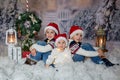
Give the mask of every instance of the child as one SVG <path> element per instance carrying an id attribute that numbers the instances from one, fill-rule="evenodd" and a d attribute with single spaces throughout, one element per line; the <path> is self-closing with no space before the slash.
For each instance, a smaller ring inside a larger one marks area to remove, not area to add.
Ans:
<path id="1" fill-rule="evenodd" d="M 44 28 L 44 33 L 46 37 L 47 38 L 43 41 L 39 41 L 35 44 L 33 44 L 30 48 L 31 54 L 28 56 L 30 59 L 38 61 L 42 59 L 44 62 L 45 64 L 46 62 L 47 57 L 48 59 L 48 55 L 50 55 L 51 51 L 54 47 L 54 37 L 59 34 L 59 29 L 57 24 L 55 23 L 49 23 L 45 29 Z"/>
<path id="2" fill-rule="evenodd" d="M 63 64 L 68 63 L 72 61 L 71 54 L 70 50 L 67 48 L 67 43 L 68 45 L 67 40 L 66 34 L 60 34 L 56 36 L 55 39 L 55 45 L 57 47 L 53 49 L 51 53 L 51 56 L 50 54 L 46 62 L 46 67 L 50 67 L 48 66 L 53 65 L 56 67 L 60 66 L 61 65 L 65 65 Z"/>
<path id="3" fill-rule="evenodd" d="M 72 26 L 69 33 L 71 41 L 70 39 L 70 42 L 69 47 L 73 56 L 72 58 L 74 62 L 79 61 L 84 61 L 86 56 L 91 58 L 92 61 L 97 64 L 104 64 L 108 67 L 111 66 L 115 65 L 109 61 L 110 60 L 106 59 L 104 55 L 102 50 L 100 49 L 97 50 L 97 51 L 92 47 L 93 46 L 88 43 L 83 44 L 82 42 L 81 42 L 84 36 L 84 33 L 82 28 L 78 26 Z M 100 57 L 100 56 L 104 56 L 104 57 Z"/>

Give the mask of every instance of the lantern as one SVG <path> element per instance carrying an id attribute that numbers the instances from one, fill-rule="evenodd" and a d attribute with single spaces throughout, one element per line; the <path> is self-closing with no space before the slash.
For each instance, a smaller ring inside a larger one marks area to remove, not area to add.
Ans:
<path id="1" fill-rule="evenodd" d="M 13 45 L 17 44 L 17 40 L 16 31 L 14 29 L 10 29 L 6 31 L 6 44 L 9 46 L 15 46 Z"/>
<path id="2" fill-rule="evenodd" d="M 104 51 L 102 52 L 107 52 L 108 50 L 106 48 L 106 36 L 105 31 L 101 28 L 103 27 L 99 27 L 96 34 L 97 34 L 96 39 L 96 47 L 98 47 L 102 49 Z"/>
<path id="3" fill-rule="evenodd" d="M 21 58 L 21 47 L 15 47 L 15 46 L 17 43 L 17 38 L 16 31 L 14 29 L 10 29 L 6 31 L 6 43 L 8 46 L 8 56 L 10 59 L 15 61 L 18 62 L 18 60 L 22 59 Z"/>

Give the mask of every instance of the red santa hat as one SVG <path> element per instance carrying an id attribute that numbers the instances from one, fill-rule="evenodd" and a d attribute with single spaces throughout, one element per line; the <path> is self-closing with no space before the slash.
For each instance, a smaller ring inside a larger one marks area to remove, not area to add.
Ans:
<path id="1" fill-rule="evenodd" d="M 67 38 L 67 36 L 64 32 L 63 34 L 59 34 L 56 36 L 55 37 L 55 46 L 57 44 L 59 40 L 64 40 L 66 44 L 66 47 L 68 43 Z"/>
<path id="2" fill-rule="evenodd" d="M 84 33 L 82 28 L 80 26 L 76 26 L 75 25 L 71 26 L 69 34 L 70 38 L 71 38 L 77 33 L 83 34 L 82 35 L 82 37 L 84 37 Z"/>
<path id="3" fill-rule="evenodd" d="M 56 34 L 59 34 L 60 32 L 57 24 L 52 22 L 51 23 L 50 22 L 44 30 L 44 34 L 45 33 L 47 29 L 51 29 L 55 31 Z"/>

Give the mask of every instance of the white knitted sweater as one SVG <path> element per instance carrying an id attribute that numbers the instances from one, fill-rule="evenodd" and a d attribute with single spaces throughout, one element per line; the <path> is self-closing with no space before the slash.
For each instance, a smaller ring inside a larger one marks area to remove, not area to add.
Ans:
<path id="1" fill-rule="evenodd" d="M 58 65 L 56 66 L 61 65 L 62 65 L 66 63 L 68 63 L 72 61 L 71 54 L 70 50 L 68 48 L 64 48 L 66 49 L 62 52 L 61 52 L 56 48 L 52 50 L 51 55 L 50 54 L 46 62 L 46 64 L 47 64 L 51 65 L 49 64 L 55 64 L 55 66 Z"/>

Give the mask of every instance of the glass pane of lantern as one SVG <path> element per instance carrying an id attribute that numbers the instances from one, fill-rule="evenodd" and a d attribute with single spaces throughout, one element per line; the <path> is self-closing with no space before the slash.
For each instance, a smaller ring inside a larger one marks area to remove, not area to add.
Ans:
<path id="1" fill-rule="evenodd" d="M 10 44 L 14 44 L 15 42 L 15 32 L 8 32 L 8 37 L 7 42 Z"/>

